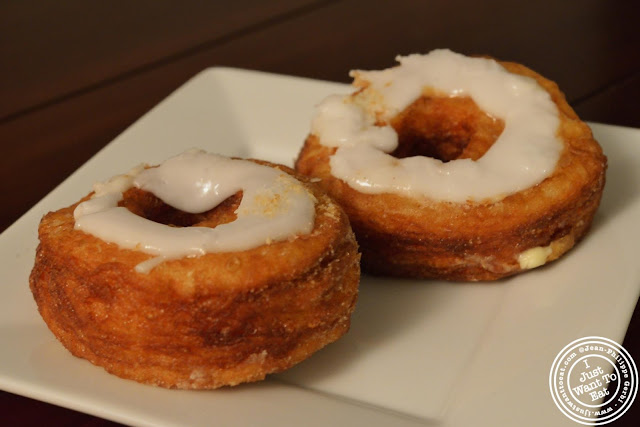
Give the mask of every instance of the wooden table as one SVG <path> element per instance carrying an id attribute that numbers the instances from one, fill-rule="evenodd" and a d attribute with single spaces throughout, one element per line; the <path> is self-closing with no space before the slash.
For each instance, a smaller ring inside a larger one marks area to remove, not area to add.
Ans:
<path id="1" fill-rule="evenodd" d="M 0 140 L 3 148 L 0 158 L 0 185 L 2 197 L 9 200 L 0 212 L 0 231 L 4 229 L 135 120 L 200 70 L 212 66 L 231 66 L 348 83 L 348 71 L 353 68 L 376 69 L 391 66 L 397 53 L 425 52 L 443 46 L 465 54 L 483 54 L 524 63 L 558 83 L 579 115 L 586 120 L 640 128 L 640 34 L 636 29 L 640 9 L 634 2 L 601 0 L 516 2 L 509 0 L 462 1 L 304 0 L 169 1 L 147 0 L 99 2 L 72 1 L 4 2 L 0 6 Z M 101 426 L 113 423 L 0 391 L 0 412 L 7 425 L 70 425 Z M 640 362 L 640 315 L 637 308 L 623 344 Z M 622 420 L 640 413 L 639 403 Z"/>

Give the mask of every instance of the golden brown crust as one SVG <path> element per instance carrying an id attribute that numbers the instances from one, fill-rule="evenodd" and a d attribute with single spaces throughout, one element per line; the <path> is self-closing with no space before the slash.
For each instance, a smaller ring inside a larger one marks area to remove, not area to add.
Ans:
<path id="1" fill-rule="evenodd" d="M 336 149 L 322 146 L 314 135 L 309 135 L 296 162 L 296 170 L 303 174 L 321 179 L 320 183 L 342 206 L 348 214 L 362 251 L 362 270 L 386 275 L 454 280 L 493 280 L 523 271 L 518 260 L 520 254 L 530 248 L 550 246 L 551 252 L 546 262 L 556 259 L 572 247 L 588 230 L 600 201 L 605 181 L 606 159 L 587 125 L 579 119 L 555 84 L 522 65 L 501 62 L 508 71 L 533 78 L 547 91 L 558 108 L 561 122 L 558 133 L 564 143 L 564 150 L 552 175 L 536 186 L 509 196 L 496 203 L 470 203 L 462 204 L 415 199 L 391 194 L 370 195 L 358 192 L 330 174 L 329 159 Z M 502 130 L 502 122 L 493 121 L 468 99 L 436 97 L 425 95 L 391 122 L 400 135 L 400 146 L 394 154 L 398 157 L 425 154 L 445 161 L 465 157 L 475 159 L 481 157 Z M 425 120 L 433 122 L 431 126 L 424 125 Z M 421 139 L 425 132 L 432 132 Z"/>
<path id="2" fill-rule="evenodd" d="M 356 300 L 360 272 L 358 249 L 346 215 L 323 191 L 303 177 L 298 176 L 317 199 L 315 224 L 312 232 L 288 241 L 276 242 L 241 252 L 207 254 L 197 258 L 186 258 L 162 263 L 146 274 L 136 273 L 134 267 L 151 255 L 124 249 L 74 229 L 73 210 L 77 204 L 48 214 L 42 219 L 39 230 L 40 242 L 30 280 L 30 286 L 42 317 L 54 334 L 74 355 L 84 358 L 118 376 L 163 387 L 196 389 L 213 388 L 263 379 L 267 374 L 287 369 L 347 332 Z M 132 190 L 124 196 L 131 211 L 138 209 L 169 222 L 212 226 L 233 220 L 241 195 L 235 196 L 199 218 L 177 214 L 153 196 L 140 190 Z M 296 175 L 291 169 L 277 166 L 285 172 Z"/>

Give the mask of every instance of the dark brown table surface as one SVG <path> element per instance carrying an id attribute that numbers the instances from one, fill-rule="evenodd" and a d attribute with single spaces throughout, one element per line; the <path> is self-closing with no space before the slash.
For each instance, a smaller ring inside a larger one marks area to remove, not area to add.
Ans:
<path id="1" fill-rule="evenodd" d="M 287 0 L 185 1 L 152 0 L 91 2 L 76 0 L 1 3 L 0 8 L 0 175 L 0 188 L 5 202 L 0 212 L 0 230 L 4 230 L 47 193 L 150 108 L 199 71 L 210 66 L 230 66 L 349 83 L 348 71 L 354 68 L 375 69 L 393 66 L 395 55 L 446 47 L 464 54 L 483 54 L 523 63 L 558 83 L 572 106 L 584 120 L 640 128 L 640 34 L 636 28 L 640 7 L 635 1 L 586 0 L 574 1 L 542 0 L 525 2 L 506 0 L 462 1 L 360 0 Z M 65 425 L 106 426 L 112 422 L 0 391 L 0 417 L 3 425 Z M 640 315 L 636 309 L 623 345 L 640 361 Z M 631 422 L 640 412 L 639 402 L 620 421 Z"/>

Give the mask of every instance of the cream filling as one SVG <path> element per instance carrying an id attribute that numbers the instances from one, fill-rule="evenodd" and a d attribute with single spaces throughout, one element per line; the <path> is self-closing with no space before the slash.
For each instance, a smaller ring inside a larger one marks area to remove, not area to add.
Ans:
<path id="1" fill-rule="evenodd" d="M 314 226 L 315 210 L 315 199 L 301 183 L 289 175 L 276 169 L 244 160 L 236 160 L 200 151 L 192 150 L 172 158 L 155 168 L 138 167 L 125 174 L 94 186 L 95 193 L 92 198 L 78 205 L 74 212 L 75 228 L 126 249 L 138 250 L 157 257 L 136 266 L 137 271 L 146 272 L 165 260 L 198 256 L 211 252 L 226 252 L 241 251 L 311 232 Z M 242 200 L 236 212 L 237 217 L 235 221 L 212 228 L 204 227 L 174 227 L 154 222 L 136 215 L 118 204 L 126 190 L 134 186 L 149 191 L 174 208 L 190 213 L 201 213 L 210 210 L 238 191 L 243 191 Z"/>
<path id="2" fill-rule="evenodd" d="M 353 188 L 364 193 L 391 193 L 458 203 L 469 201 L 499 200 L 507 196 L 538 184 L 553 172 L 563 146 L 557 135 L 559 120 L 557 108 L 546 91 L 530 78 L 510 73 L 493 60 L 467 57 L 445 50 L 437 50 L 425 55 L 398 56 L 399 66 L 381 71 L 352 71 L 360 85 L 367 85 L 363 91 L 354 96 L 330 96 L 317 107 L 312 123 L 311 133 L 317 136 L 323 146 L 338 147 L 330 162 L 332 175 L 344 181 Z M 465 159 L 443 162 L 437 159 L 420 156 L 398 159 L 388 154 L 398 146 L 398 136 L 390 125 L 377 126 L 376 121 L 388 122 L 419 97 L 427 87 L 452 96 L 469 96 L 486 113 L 505 122 L 504 130 L 486 154 L 476 161 Z"/>
<path id="3" fill-rule="evenodd" d="M 531 248 L 520 253 L 518 257 L 518 261 L 521 269 L 532 269 L 544 265 L 547 261 L 552 252 L 552 248 L 549 246 L 544 247 L 537 247 Z"/>

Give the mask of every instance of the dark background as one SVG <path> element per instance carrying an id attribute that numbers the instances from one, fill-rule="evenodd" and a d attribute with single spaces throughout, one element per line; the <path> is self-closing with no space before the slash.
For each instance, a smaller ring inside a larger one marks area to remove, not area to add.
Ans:
<path id="1" fill-rule="evenodd" d="M 0 211 L 0 231 L 4 229 L 134 121 L 196 73 L 209 66 L 231 66 L 349 83 L 348 72 L 352 68 L 377 69 L 394 65 L 394 56 L 445 47 L 466 54 L 485 54 L 522 63 L 557 82 L 583 120 L 640 128 L 640 35 L 636 27 L 640 17 L 640 6 L 634 1 L 591 0 L 483 1 L 336 0 L 332 1 L 294 0 L 179 1 L 155 0 L 92 2 L 73 0 L 64 2 L 48 1 L 7 1 L 0 3 L 0 195 L 9 200 Z M 102 426 L 114 423 L 6 393 L 0 392 L 0 418 L 10 425 L 37 425 L 46 420 L 49 425 Z M 640 363 L 640 316 L 637 309 L 623 344 Z M 617 424 L 630 423 L 640 414 L 639 402 Z"/>

